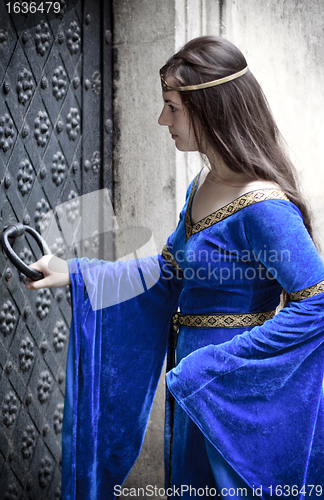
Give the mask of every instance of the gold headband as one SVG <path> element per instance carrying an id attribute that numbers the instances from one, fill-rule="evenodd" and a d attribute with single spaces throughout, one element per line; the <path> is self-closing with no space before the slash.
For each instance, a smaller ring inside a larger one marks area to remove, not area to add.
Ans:
<path id="1" fill-rule="evenodd" d="M 169 86 L 165 80 L 162 75 L 161 78 L 162 90 L 166 92 L 169 91 L 187 91 L 203 89 L 225 83 L 240 77 L 245 74 L 249 70 L 248 65 L 243 69 L 238 72 L 231 75 L 208 82 L 195 85 L 175 87 Z"/>

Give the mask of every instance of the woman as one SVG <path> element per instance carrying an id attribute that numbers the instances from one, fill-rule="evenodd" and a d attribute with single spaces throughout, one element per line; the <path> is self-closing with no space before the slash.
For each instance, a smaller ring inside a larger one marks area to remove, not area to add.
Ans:
<path id="1" fill-rule="evenodd" d="M 206 159 L 206 165 L 190 185 L 177 227 L 158 258 L 112 263 L 84 259 L 58 260 L 65 273 L 49 271 L 47 256 L 31 266 L 43 272 L 45 279 L 25 286 L 31 289 L 71 283 L 73 311 L 67 373 L 67 395 L 65 404 L 63 450 L 66 454 L 63 465 L 64 498 L 106 498 L 120 490 L 112 489 L 127 473 L 139 450 L 164 355 L 167 328 L 172 312 L 173 330 L 169 336 L 165 444 L 167 493 L 169 497 L 272 498 L 280 495 L 290 498 L 321 497 L 324 475 L 323 380 L 324 266 L 312 239 L 310 217 L 297 185 L 294 170 L 280 146 L 279 135 L 263 94 L 240 51 L 228 41 L 217 37 L 200 37 L 186 44 L 160 71 L 164 105 L 158 124 L 168 127 L 177 148 L 182 151 L 199 151 Z M 151 282 L 144 294 L 121 296 L 122 283 L 132 291 L 136 290 L 138 265 L 146 283 Z M 116 306 L 92 309 L 93 297 L 98 307 L 106 291 L 117 294 Z M 152 278 L 157 264 L 162 275 L 156 283 Z M 86 455 L 81 447 L 88 442 L 95 443 Z M 285 307 L 274 316 L 282 294 Z"/>

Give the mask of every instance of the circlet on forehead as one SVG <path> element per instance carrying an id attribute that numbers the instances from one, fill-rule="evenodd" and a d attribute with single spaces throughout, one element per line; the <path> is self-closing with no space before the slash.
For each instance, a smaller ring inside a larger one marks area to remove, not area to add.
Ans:
<path id="1" fill-rule="evenodd" d="M 242 76 L 248 71 L 249 67 L 247 65 L 245 68 L 231 75 L 208 82 L 195 85 L 185 86 L 169 86 L 168 84 L 162 75 L 160 75 L 161 78 L 162 90 L 166 92 L 169 91 L 187 91 L 203 89 L 214 86 L 222 84 L 233 80 Z"/>

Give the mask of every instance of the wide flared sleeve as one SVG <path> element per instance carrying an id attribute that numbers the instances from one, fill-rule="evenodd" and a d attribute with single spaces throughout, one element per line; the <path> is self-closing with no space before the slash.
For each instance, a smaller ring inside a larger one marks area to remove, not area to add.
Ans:
<path id="1" fill-rule="evenodd" d="M 63 430 L 62 499 L 67 500 L 97 500 L 114 498 L 114 487 L 122 484 L 139 454 L 154 396 L 165 356 L 170 317 L 177 308 L 178 298 L 182 287 L 181 270 L 177 269 L 161 255 L 132 260 L 111 262 L 81 258 L 68 260 L 71 281 L 72 315 L 67 365 L 66 391 Z M 172 236 L 164 252 L 172 255 Z"/>
<path id="2" fill-rule="evenodd" d="M 307 485 L 321 485 L 324 496 L 324 407 L 323 403 L 324 325 L 324 264 L 305 227 L 299 210 L 290 202 L 279 200 L 271 200 L 247 207 L 241 212 L 246 241 L 246 248 L 259 258 L 261 263 L 285 289 L 290 295 L 292 301 L 270 320 L 235 337 L 230 341 L 217 345 L 210 345 L 192 352 L 167 374 L 167 386 L 178 402 L 222 455 L 251 488 L 257 487 L 262 490 L 261 498 L 268 499 L 280 496 L 291 498 L 304 498 L 309 496 L 310 490 Z"/>

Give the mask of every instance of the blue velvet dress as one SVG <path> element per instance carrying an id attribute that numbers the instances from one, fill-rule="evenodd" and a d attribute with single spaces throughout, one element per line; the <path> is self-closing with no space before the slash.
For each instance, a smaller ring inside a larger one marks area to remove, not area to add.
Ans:
<path id="1" fill-rule="evenodd" d="M 240 197 L 196 224 L 191 223 L 190 211 L 198 180 L 198 175 L 188 188 L 187 199 L 175 231 L 169 238 L 163 255 L 114 263 L 83 258 L 68 260 L 71 282 L 72 312 L 63 427 L 63 456 L 62 479 L 64 500 L 107 499 L 115 497 L 116 486 L 122 484 L 139 453 L 168 342 L 170 370 L 167 375 L 167 406 L 165 438 L 166 480 L 170 498 L 178 498 L 178 487 L 215 488 L 218 458 L 252 491 L 264 499 L 283 497 L 304 499 L 310 496 L 324 499 L 324 408 L 323 404 L 324 296 L 324 265 L 304 225 L 300 212 L 281 191 L 272 189 L 253 191 Z M 179 308 L 182 314 L 196 315 L 198 321 L 206 315 L 226 314 L 228 323 L 222 327 L 180 327 L 177 337 L 176 366 L 172 368 L 174 333 L 170 328 L 171 316 Z M 250 317 L 257 313 L 268 313 L 277 307 L 282 287 L 290 294 L 290 303 L 276 315 L 258 326 L 250 326 Z M 188 489 L 183 488 L 182 499 L 194 496 Z M 246 326 L 237 326 L 237 319 L 246 317 Z"/>

